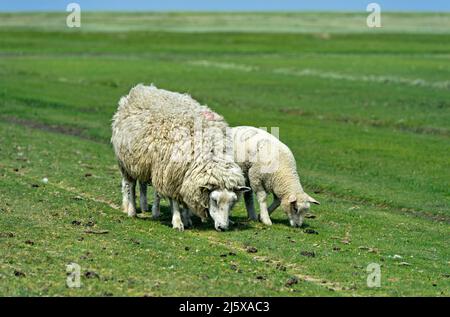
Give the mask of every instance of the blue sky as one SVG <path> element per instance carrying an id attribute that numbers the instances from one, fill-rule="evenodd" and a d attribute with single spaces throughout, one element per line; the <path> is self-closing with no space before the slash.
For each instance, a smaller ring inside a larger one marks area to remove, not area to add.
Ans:
<path id="1" fill-rule="evenodd" d="M 379 3 L 383 11 L 450 11 L 450 0 L 333 0 L 224 0 L 160 0 L 158 1 L 152 0 L 41 0 L 0 0 L 0 11 L 64 11 L 68 3 L 73 2 L 78 2 L 81 6 L 82 10 L 101 10 L 105 11 L 116 10 L 130 10 L 175 11 L 179 10 L 186 11 L 253 11 L 268 10 L 289 11 L 294 10 L 298 11 L 305 10 L 334 11 L 364 11 L 368 3 L 373 2 Z"/>

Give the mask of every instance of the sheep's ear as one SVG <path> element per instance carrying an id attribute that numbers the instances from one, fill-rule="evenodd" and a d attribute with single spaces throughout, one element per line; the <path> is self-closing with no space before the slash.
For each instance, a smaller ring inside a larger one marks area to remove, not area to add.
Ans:
<path id="1" fill-rule="evenodd" d="M 214 188 L 210 185 L 203 185 L 205 186 L 200 186 L 200 188 L 202 192 L 206 192 L 210 193 L 213 189 Z"/>
<path id="2" fill-rule="evenodd" d="M 291 212 L 295 212 L 295 214 L 298 210 L 297 201 L 291 201 L 289 207 L 290 205 Z"/>
<path id="3" fill-rule="evenodd" d="M 241 193 L 252 191 L 251 190 L 251 188 L 249 187 L 243 186 L 239 186 L 234 190 Z"/>
<path id="4" fill-rule="evenodd" d="M 290 195 L 288 198 L 288 202 L 291 203 L 291 204 L 296 202 L 297 201 L 297 197 L 294 195 Z"/>
<path id="5" fill-rule="evenodd" d="M 293 212 L 297 212 L 297 197 L 295 195 L 291 195 L 288 197 L 289 207 L 292 213 Z"/>
<path id="6" fill-rule="evenodd" d="M 305 193 L 306 197 L 306 201 L 310 203 L 317 204 L 315 205 L 320 205 L 320 202 L 319 202 L 310 196 L 306 194 Z"/>

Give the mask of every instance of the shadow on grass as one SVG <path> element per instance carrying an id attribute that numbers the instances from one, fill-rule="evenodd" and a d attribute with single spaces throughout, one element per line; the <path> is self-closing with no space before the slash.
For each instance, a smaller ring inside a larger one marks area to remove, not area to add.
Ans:
<path id="1" fill-rule="evenodd" d="M 172 223 L 171 222 L 172 218 L 171 211 L 169 206 L 160 205 L 160 217 L 157 219 L 153 219 L 150 212 L 143 214 L 140 208 L 136 208 L 139 215 L 138 219 L 145 221 L 157 221 L 165 226 L 172 227 Z M 203 223 L 200 218 L 194 215 L 192 218 L 193 227 L 185 228 L 186 230 L 193 229 L 201 231 L 206 231 L 215 230 L 214 227 L 213 220 L 209 217 L 207 222 Z M 252 228 L 250 220 L 245 217 L 230 217 L 230 220 L 235 223 L 230 225 L 229 230 L 247 230 Z M 151 205 L 149 209 L 151 211 Z"/>
<path id="2" fill-rule="evenodd" d="M 171 211 L 169 206 L 161 205 L 160 208 L 161 213 L 159 219 L 153 219 L 151 216 L 151 212 L 146 213 L 145 216 L 138 207 L 137 212 L 140 214 L 138 218 L 145 221 L 156 221 L 168 227 L 173 227 L 171 222 L 172 218 Z M 251 220 L 244 216 L 231 216 L 230 220 L 234 223 L 229 226 L 229 231 L 240 231 L 252 229 L 255 229 L 255 224 L 258 224 L 259 222 Z M 193 226 L 191 227 L 185 228 L 186 230 L 193 229 L 201 231 L 206 231 L 215 230 L 213 222 L 210 217 L 207 222 L 203 223 L 200 218 L 194 215 L 192 219 Z M 271 219 L 273 224 L 291 227 L 288 219 L 284 217 L 282 218 L 275 218 L 275 217 Z M 315 228 L 305 221 L 300 229 L 300 230 L 308 228 Z M 151 204 L 148 209 L 151 210 Z"/>
<path id="3" fill-rule="evenodd" d="M 292 227 L 291 226 L 288 219 L 286 218 L 284 219 L 277 218 L 273 219 L 270 220 L 272 220 L 272 224 L 277 224 L 284 225 L 290 227 Z M 309 223 L 303 222 L 302 227 L 297 229 L 303 229 L 311 227 Z"/>
<path id="4" fill-rule="evenodd" d="M 160 208 L 160 217 L 157 219 L 153 219 L 150 212 L 143 214 L 139 207 L 137 211 L 139 214 L 138 219 L 145 221 L 154 221 L 166 226 L 172 228 L 172 215 L 169 206 L 161 205 Z M 261 223 L 257 221 L 253 221 L 244 216 L 231 216 L 230 219 L 234 224 L 230 224 L 228 231 L 243 231 L 253 229 L 257 229 L 257 225 Z M 215 231 L 213 221 L 210 217 L 207 222 L 203 223 L 200 218 L 194 215 L 192 219 L 193 226 L 184 229 L 187 230 L 194 229 L 200 231 Z M 287 217 L 273 217 L 271 219 L 273 225 L 280 225 L 285 226 L 291 228 L 289 221 Z M 314 229 L 314 226 L 312 226 L 308 223 L 304 222 L 301 228 L 295 228 L 300 230 L 309 229 Z M 151 210 L 151 204 L 148 209 Z"/>

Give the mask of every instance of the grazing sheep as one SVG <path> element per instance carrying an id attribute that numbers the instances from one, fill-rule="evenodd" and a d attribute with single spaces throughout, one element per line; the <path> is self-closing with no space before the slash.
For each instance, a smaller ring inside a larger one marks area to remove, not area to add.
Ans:
<path id="1" fill-rule="evenodd" d="M 141 183 L 141 192 L 145 191 L 147 183 L 151 183 L 160 196 L 169 198 L 173 215 L 172 226 L 180 230 L 184 229 L 180 208 L 185 207 L 204 220 L 208 217 L 208 211 L 214 221 L 216 230 L 226 230 L 229 225 L 229 214 L 240 193 L 249 190 L 245 185 L 245 179 L 240 168 L 233 160 L 231 138 L 226 132 L 228 125 L 221 116 L 213 112 L 207 107 L 201 105 L 188 95 L 167 91 L 151 86 L 137 85 L 124 97 L 120 98 L 118 110 L 113 118 L 111 139 L 122 176 L 123 210 L 130 216 L 136 215 L 135 196 L 136 179 Z M 147 211 L 145 195 L 141 195 L 141 208 Z M 153 216 L 157 216 L 159 208 L 155 207 Z"/>
<path id="2" fill-rule="evenodd" d="M 270 214 L 281 204 L 288 216 L 291 226 L 298 227 L 302 225 L 305 213 L 310 207 L 310 203 L 319 204 L 319 202 L 305 193 L 300 182 L 296 167 L 296 162 L 292 153 L 288 147 L 266 131 L 252 127 L 241 126 L 232 128 L 235 160 L 241 167 L 247 180 L 247 184 L 253 189 L 244 194 L 245 203 L 248 214 L 251 219 L 256 220 L 257 218 L 254 208 L 253 199 L 253 192 L 255 193 L 260 207 L 260 220 L 267 225 L 272 225 Z M 271 192 L 274 198 L 273 202 L 268 208 L 266 202 L 267 197 Z"/>

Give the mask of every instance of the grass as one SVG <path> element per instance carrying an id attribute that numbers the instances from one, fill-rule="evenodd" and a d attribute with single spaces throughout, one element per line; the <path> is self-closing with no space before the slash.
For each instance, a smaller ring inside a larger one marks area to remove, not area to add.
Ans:
<path id="1" fill-rule="evenodd" d="M 278 14 L 253 14 L 248 25 L 241 21 L 247 15 L 201 14 L 202 19 L 196 21 L 191 14 L 89 14 L 80 30 L 68 30 L 54 23 L 66 17 L 55 13 L 43 21 L 44 14 L 0 14 L 0 37 L 0 296 L 58 295 L 243 296 L 450 296 L 449 207 L 450 35 L 439 28 L 418 31 L 407 26 L 438 20 L 448 24 L 449 15 L 441 14 L 391 15 L 398 25 L 374 32 L 354 26 L 328 33 L 329 14 L 289 15 L 286 21 Z M 166 202 L 160 222 L 144 217 L 130 219 L 120 212 L 120 178 L 109 142 L 111 118 L 120 97 L 139 81 L 172 90 L 186 92 L 225 116 L 230 125 L 279 126 L 281 139 L 294 151 L 304 188 L 323 204 L 312 208 L 315 218 L 308 218 L 303 229 L 290 228 L 281 209 L 273 214 L 273 227 L 247 221 L 242 201 L 236 206 L 232 218 L 237 224 L 228 232 L 216 233 L 210 224 L 195 223 L 195 227 L 182 233 L 172 230 Z M 66 287 L 66 265 L 73 261 L 81 266 L 81 288 Z M 367 288 L 367 264 L 381 264 L 381 288 Z M 299 17 L 315 21 L 307 32 L 296 28 L 294 20 Z M 338 26 L 346 15 L 331 15 Z M 298 284 L 285 284 L 292 276 L 298 276 Z M 248 245 L 257 248 L 257 253 L 246 252 Z M 26 21 L 40 21 L 34 29 Z"/>
<path id="2" fill-rule="evenodd" d="M 325 12 L 194 12 L 82 12 L 82 32 L 103 32 L 104 33 L 130 31 L 162 31 L 187 33 L 198 32 L 242 32 L 257 33 L 261 32 L 270 33 L 310 33 L 314 32 L 337 33 L 365 33 L 375 31 L 365 27 L 368 13 L 364 12 L 343 12 L 339 14 Z M 418 13 L 382 12 L 382 28 L 376 32 L 389 33 L 407 32 L 428 34 L 433 33 L 449 33 L 450 23 L 447 13 Z M 62 14 L 58 12 L 34 12 L 17 15 L 13 13 L 0 13 L 0 27 L 10 30 L 27 30 L 64 31 L 72 32 L 73 30 L 66 28 L 66 13 Z"/>

